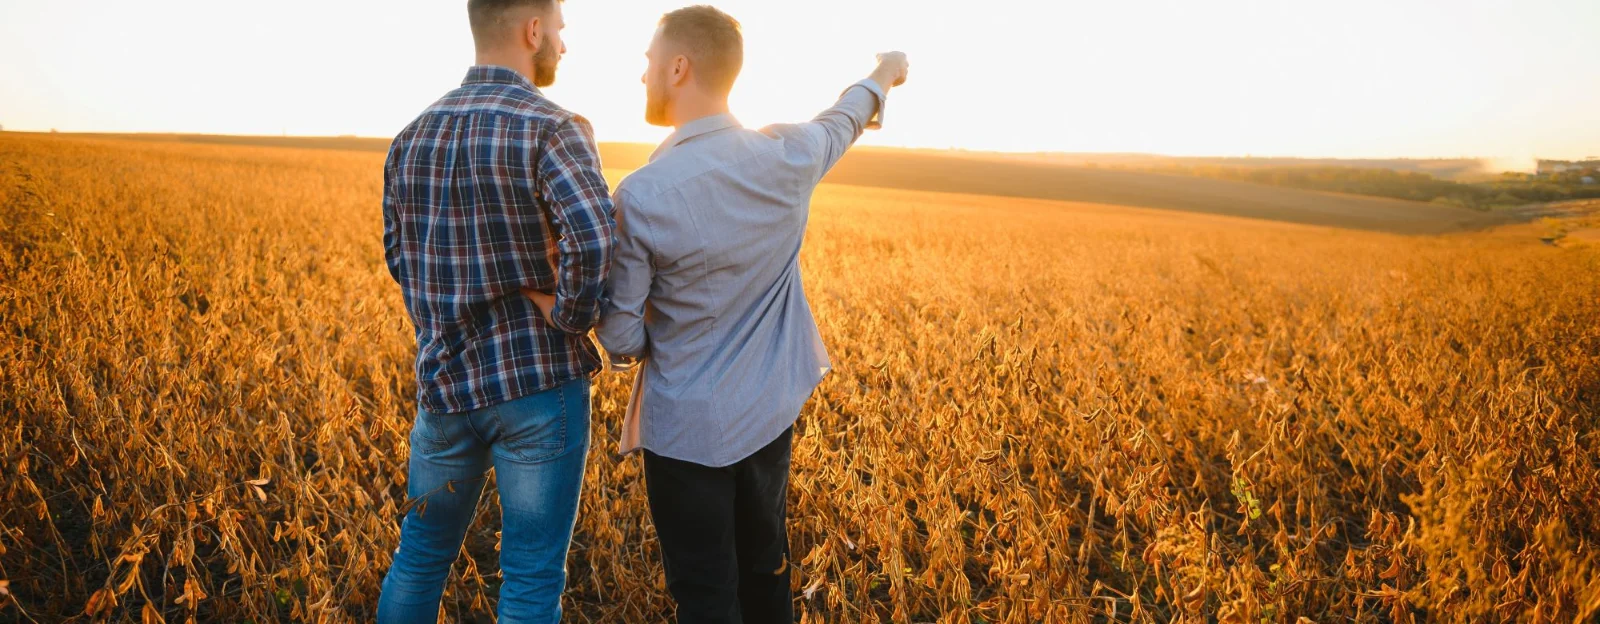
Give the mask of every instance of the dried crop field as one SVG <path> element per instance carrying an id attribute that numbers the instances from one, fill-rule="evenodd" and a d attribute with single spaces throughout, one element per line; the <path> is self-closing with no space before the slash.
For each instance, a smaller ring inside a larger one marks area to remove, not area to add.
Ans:
<path id="1" fill-rule="evenodd" d="M 837 367 L 804 412 L 796 437 L 791 509 L 797 600 L 805 622 L 1253 622 L 1590 621 L 1600 609 L 1600 250 L 1547 244 L 1520 228 L 1417 237 L 1088 204 L 828 185 L 818 193 L 804 259 L 806 285 Z M 381 258 L 380 153 L 0 134 L 0 621 L 368 621 L 397 536 L 413 399 L 411 327 Z M 627 380 L 602 376 L 567 600 L 572 622 L 662 622 L 669 612 L 637 459 L 612 458 Z M 447 593 L 446 615 L 455 622 L 487 619 L 495 594 L 497 502 L 488 495 Z"/>

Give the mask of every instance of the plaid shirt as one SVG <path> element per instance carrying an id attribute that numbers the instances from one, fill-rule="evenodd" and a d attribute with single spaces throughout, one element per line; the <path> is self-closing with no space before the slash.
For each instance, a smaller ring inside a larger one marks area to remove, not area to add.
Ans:
<path id="1" fill-rule="evenodd" d="M 415 366 L 419 406 L 437 414 L 470 411 L 516 399 L 594 373 L 601 362 L 587 331 L 596 323 L 613 244 L 613 207 L 588 121 L 553 104 L 523 76 L 500 66 L 473 66 L 460 86 L 432 105 L 394 139 L 386 161 L 383 205 L 385 253 L 389 272 L 398 283 L 415 330 L 418 350 Z M 519 290 L 524 288 L 556 293 L 553 326 Z"/>

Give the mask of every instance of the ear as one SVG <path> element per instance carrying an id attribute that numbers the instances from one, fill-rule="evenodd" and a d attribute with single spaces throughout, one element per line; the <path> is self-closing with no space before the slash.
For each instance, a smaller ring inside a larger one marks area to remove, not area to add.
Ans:
<path id="1" fill-rule="evenodd" d="M 668 74 L 668 83 L 673 86 L 680 86 L 687 82 L 689 76 L 690 66 L 690 61 L 685 55 L 675 55 L 671 61 L 672 65 Z"/>
<path id="2" fill-rule="evenodd" d="M 535 16 L 530 18 L 524 23 L 523 29 L 523 33 L 524 42 L 537 53 L 546 41 L 543 35 L 541 16 Z"/>

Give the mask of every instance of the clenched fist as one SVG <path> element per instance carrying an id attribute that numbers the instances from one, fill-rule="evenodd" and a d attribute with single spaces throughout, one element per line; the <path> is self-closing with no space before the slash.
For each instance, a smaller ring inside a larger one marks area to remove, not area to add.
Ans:
<path id="1" fill-rule="evenodd" d="M 885 86 L 901 86 L 906 80 L 909 69 L 909 62 L 904 52 L 893 51 L 877 54 L 878 67 L 874 74 L 873 78 Z"/>

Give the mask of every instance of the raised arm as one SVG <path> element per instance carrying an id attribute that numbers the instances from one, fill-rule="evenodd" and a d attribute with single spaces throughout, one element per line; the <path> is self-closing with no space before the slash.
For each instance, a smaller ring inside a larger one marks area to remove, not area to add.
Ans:
<path id="1" fill-rule="evenodd" d="M 899 52 L 878 54 L 878 66 L 868 77 L 846 89 L 836 103 L 809 122 L 798 126 L 817 147 L 821 166 L 818 178 L 831 169 L 866 129 L 880 127 L 888 91 L 893 87 L 903 84 L 907 76 L 909 65 L 905 55 Z"/>
<path id="2" fill-rule="evenodd" d="M 648 335 L 644 321 L 646 304 L 654 276 L 649 221 L 639 213 L 637 203 L 631 200 L 625 189 L 620 189 L 615 198 L 618 220 L 617 246 L 609 281 L 606 289 L 607 295 L 600 323 L 596 328 L 597 337 L 611 358 L 614 369 L 626 368 L 628 361 L 646 356 L 648 352 Z"/>
<path id="3" fill-rule="evenodd" d="M 601 298 L 611 260 L 615 225 L 613 207 L 607 184 L 601 173 L 600 162 L 589 123 L 581 117 L 575 117 L 559 127 L 546 146 L 538 167 L 558 242 L 559 261 L 553 307 L 546 312 L 550 322 L 565 333 L 586 334 L 599 319 Z"/>

